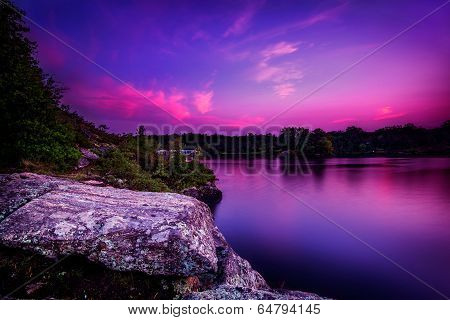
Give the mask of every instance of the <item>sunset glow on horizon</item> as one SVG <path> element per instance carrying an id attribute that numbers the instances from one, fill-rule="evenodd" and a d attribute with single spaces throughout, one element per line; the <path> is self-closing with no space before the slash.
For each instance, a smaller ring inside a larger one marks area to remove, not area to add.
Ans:
<path id="1" fill-rule="evenodd" d="M 38 58 L 44 71 L 52 75 L 67 88 L 63 102 L 95 124 L 105 124 L 115 132 L 134 132 L 139 124 L 155 124 L 224 125 L 237 127 L 271 125 L 320 127 L 326 130 L 340 130 L 352 125 L 371 130 L 391 125 L 412 123 L 426 127 L 438 126 L 450 117 L 450 5 L 446 5 L 341 76 L 327 83 L 341 72 L 440 6 L 445 1 L 378 1 L 373 3 L 358 1 L 214 1 L 169 1 L 164 3 L 153 1 L 79 1 L 76 6 L 66 1 L 46 1 L 15 0 L 16 4 L 25 10 L 29 18 L 73 48 L 68 47 L 35 25 L 31 24 L 31 38 L 38 43 Z M 304 100 L 282 114 L 276 116 L 300 100 Z"/>

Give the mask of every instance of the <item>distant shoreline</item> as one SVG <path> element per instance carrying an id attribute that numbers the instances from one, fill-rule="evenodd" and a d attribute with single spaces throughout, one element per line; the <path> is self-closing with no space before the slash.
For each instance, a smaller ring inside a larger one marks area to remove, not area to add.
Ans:
<path id="1" fill-rule="evenodd" d="M 450 154 L 446 153 L 426 154 L 403 154 L 387 153 L 385 154 L 364 154 L 356 155 L 354 154 L 338 155 L 326 157 L 316 157 L 306 156 L 306 159 L 315 160 L 323 160 L 337 158 L 393 158 L 437 158 L 435 157 L 444 158 L 450 158 Z M 257 155 L 237 154 L 228 154 L 215 157 L 202 158 L 201 160 L 208 160 L 227 159 L 231 160 L 260 159 L 269 159 L 273 160 L 280 159 L 280 155 L 277 155 L 274 157 L 262 155 Z M 296 159 L 301 161 L 301 158 Z"/>

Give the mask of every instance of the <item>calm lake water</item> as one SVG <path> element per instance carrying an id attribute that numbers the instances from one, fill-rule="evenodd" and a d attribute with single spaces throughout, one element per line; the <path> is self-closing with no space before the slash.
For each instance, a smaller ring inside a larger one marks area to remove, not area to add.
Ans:
<path id="1" fill-rule="evenodd" d="M 274 286 L 313 292 L 336 299 L 434 299 L 445 298 L 432 288 L 450 297 L 450 158 L 341 158 L 312 163 L 301 172 L 295 172 L 294 165 L 283 165 L 277 160 L 212 160 L 205 163 L 215 171 L 219 180 L 217 184 L 223 192 L 223 200 L 215 209 L 216 223 L 232 247 L 245 258 Z"/>

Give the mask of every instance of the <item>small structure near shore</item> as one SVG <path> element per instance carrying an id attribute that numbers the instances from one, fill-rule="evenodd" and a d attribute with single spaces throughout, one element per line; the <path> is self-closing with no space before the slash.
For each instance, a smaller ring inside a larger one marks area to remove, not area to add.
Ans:
<path id="1" fill-rule="evenodd" d="M 190 147 L 188 146 L 178 150 L 174 149 L 166 150 L 168 149 L 160 149 L 156 151 L 156 154 L 163 157 L 165 159 L 169 159 L 170 157 L 178 152 L 182 155 L 186 157 L 186 161 L 192 161 L 194 157 L 200 155 L 200 151 L 195 148 L 196 147 Z"/>

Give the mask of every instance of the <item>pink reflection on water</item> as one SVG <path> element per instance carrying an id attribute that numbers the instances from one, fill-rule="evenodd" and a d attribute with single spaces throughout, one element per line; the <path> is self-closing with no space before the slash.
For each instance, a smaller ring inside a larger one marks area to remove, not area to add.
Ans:
<path id="1" fill-rule="evenodd" d="M 314 291 L 334 298 L 439 298 L 436 294 L 350 236 L 262 176 L 267 175 L 271 180 L 349 231 L 443 292 L 450 293 L 450 278 L 448 272 L 450 261 L 450 221 L 449 212 L 450 162 L 449 158 L 403 159 L 379 158 L 354 159 L 333 159 L 310 163 L 311 175 L 294 174 L 276 160 L 270 164 L 267 160 L 240 161 L 222 160 L 208 162 L 219 178 L 218 184 L 224 193 L 224 199 L 216 209 L 216 222 L 234 248 L 247 259 L 275 285 L 284 283 L 286 287 Z"/>

